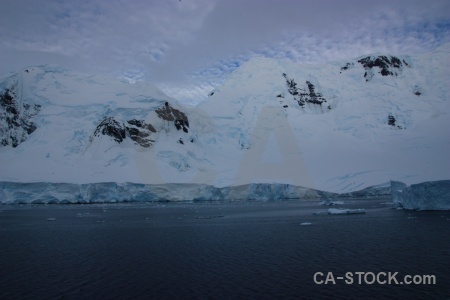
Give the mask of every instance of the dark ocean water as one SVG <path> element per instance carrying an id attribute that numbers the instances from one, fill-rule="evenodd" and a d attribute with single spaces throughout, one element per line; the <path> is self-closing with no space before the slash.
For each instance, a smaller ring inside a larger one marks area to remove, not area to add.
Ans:
<path id="1" fill-rule="evenodd" d="M 450 299 L 450 212 L 410 212 L 389 208 L 385 200 L 353 200 L 339 207 L 367 209 L 364 215 L 318 215 L 312 214 L 330 208 L 311 202 L 241 203 L 215 204 L 137 204 L 0 206 L 0 299 Z M 336 284 L 314 284 L 315 272 L 333 272 L 333 276 L 344 276 L 346 272 L 398 272 L 397 279 L 401 282 L 404 275 L 436 275 L 436 285 L 418 285 L 358 284 L 356 273 L 353 284 L 347 284 L 342 280 L 336 280 Z M 302 222 L 311 222 L 310 226 L 301 226 Z"/>

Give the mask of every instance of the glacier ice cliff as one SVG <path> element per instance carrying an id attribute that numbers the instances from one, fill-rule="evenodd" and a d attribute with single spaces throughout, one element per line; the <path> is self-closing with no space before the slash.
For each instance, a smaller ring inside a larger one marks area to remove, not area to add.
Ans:
<path id="1" fill-rule="evenodd" d="M 443 180 L 439 181 L 426 182 L 409 186 L 407 186 L 403 183 L 395 181 L 391 181 L 391 193 L 394 204 L 405 209 L 414 210 L 450 210 L 450 180 Z"/>
<path id="2" fill-rule="evenodd" d="M 104 203 L 129 202 L 168 202 L 185 201 L 189 202 L 202 201 L 246 201 L 250 200 L 263 201 L 287 199 L 317 199 L 335 195 L 335 194 L 287 184 L 251 184 L 221 188 L 203 184 L 152 184 L 118 183 L 110 182 L 86 184 L 54 183 L 37 182 L 32 183 L 0 182 L 0 204 L 37 204 Z"/>

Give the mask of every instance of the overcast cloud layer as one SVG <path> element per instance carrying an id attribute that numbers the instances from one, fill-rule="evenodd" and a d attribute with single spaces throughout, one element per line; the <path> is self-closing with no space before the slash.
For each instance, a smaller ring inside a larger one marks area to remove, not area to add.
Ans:
<path id="1" fill-rule="evenodd" d="M 287 0 L 141 0 L 0 0 L 0 76 L 31 65 L 54 64 L 71 69 L 93 73 L 110 74 L 131 80 L 149 80 L 168 94 L 184 103 L 195 104 L 204 99 L 209 91 L 222 82 L 230 72 L 253 56 L 263 56 L 289 59 L 296 62 L 310 63 L 347 59 L 370 53 L 407 54 L 419 54 L 431 50 L 444 43 L 450 42 L 450 0 L 384 0 L 374 1 L 352 0 L 319 0 L 309 1 Z"/>

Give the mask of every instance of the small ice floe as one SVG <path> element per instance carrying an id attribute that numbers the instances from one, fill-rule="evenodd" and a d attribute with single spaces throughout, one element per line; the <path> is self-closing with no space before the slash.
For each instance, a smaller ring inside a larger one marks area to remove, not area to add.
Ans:
<path id="1" fill-rule="evenodd" d="M 211 216 L 198 216 L 194 218 L 196 219 L 212 219 L 225 217 L 222 215 L 213 215 Z"/>
<path id="2" fill-rule="evenodd" d="M 47 218 L 47 221 L 54 221 L 57 219 L 55 218 Z"/>
<path id="3" fill-rule="evenodd" d="M 342 215 L 342 214 L 346 215 L 351 214 L 365 214 L 365 209 L 335 209 L 331 208 L 329 209 L 328 210 L 328 214 L 338 215 Z"/>
<path id="4" fill-rule="evenodd" d="M 343 205 L 344 203 L 343 201 L 337 200 L 332 200 L 328 199 L 319 203 L 322 205 L 326 205 L 328 206 L 337 205 Z"/>
<path id="5" fill-rule="evenodd" d="M 299 224 L 302 226 L 308 226 L 313 224 L 309 222 L 308 222 L 303 222 Z"/>

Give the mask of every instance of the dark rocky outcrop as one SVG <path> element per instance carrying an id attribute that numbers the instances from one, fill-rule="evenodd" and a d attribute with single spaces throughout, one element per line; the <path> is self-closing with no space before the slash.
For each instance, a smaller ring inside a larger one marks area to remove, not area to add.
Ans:
<path id="1" fill-rule="evenodd" d="M 388 115 L 388 125 L 395 126 L 395 124 L 396 120 L 394 116 L 390 115 L 389 117 Z"/>
<path id="2" fill-rule="evenodd" d="M 146 124 L 145 121 L 132 119 L 127 121 L 128 126 L 112 117 L 107 117 L 98 125 L 94 133 L 94 136 L 105 135 L 112 137 L 117 143 L 121 143 L 128 137 L 134 141 L 137 144 L 145 148 L 149 147 L 156 141 L 150 138 L 151 133 L 156 133 L 155 128 L 150 124 Z"/>
<path id="3" fill-rule="evenodd" d="M 130 125 L 136 126 L 136 127 L 145 129 L 150 131 L 154 133 L 156 133 L 156 129 L 150 124 L 146 124 L 144 121 L 140 120 L 132 119 L 133 120 L 129 120 L 126 122 Z"/>
<path id="4" fill-rule="evenodd" d="M 100 136 L 100 134 L 112 137 L 117 143 L 121 143 L 127 138 L 129 138 L 142 147 L 149 148 L 156 140 L 150 137 L 157 131 L 153 125 L 147 123 L 143 120 L 132 119 L 125 122 L 116 119 L 110 116 L 104 119 L 95 129 L 93 137 Z M 164 105 L 155 110 L 159 118 L 160 118 L 166 121 L 172 121 L 177 130 L 182 130 L 186 133 L 188 133 L 189 124 L 187 116 L 182 112 L 170 106 L 167 101 Z"/>
<path id="5" fill-rule="evenodd" d="M 148 124 L 141 120 L 132 119 L 127 121 L 129 126 L 126 126 L 127 135 L 136 143 L 145 148 L 149 147 L 156 141 L 150 138 L 151 134 L 157 132 L 155 128 L 150 124 Z"/>
<path id="6" fill-rule="evenodd" d="M 0 93 L 0 147 L 10 145 L 13 147 L 17 147 L 21 143 L 25 141 L 29 135 L 33 133 L 37 128 L 36 124 L 30 120 L 40 111 L 41 106 L 37 104 L 30 104 L 19 100 L 16 93 L 17 84 Z"/>
<path id="7" fill-rule="evenodd" d="M 341 71 L 347 70 L 355 65 L 353 64 L 355 63 L 346 63 L 346 65 L 342 67 L 341 66 Z"/>
<path id="8" fill-rule="evenodd" d="M 395 127 L 399 128 L 397 129 L 402 129 L 402 127 L 400 126 L 396 126 L 396 120 L 394 116 L 390 115 L 388 117 L 388 125 Z"/>
<path id="9" fill-rule="evenodd" d="M 364 78 L 365 76 L 366 81 L 370 81 L 374 75 L 373 70 L 376 67 L 380 69 L 379 73 L 383 76 L 397 76 L 399 72 L 403 66 L 403 64 L 407 65 L 405 61 L 402 62 L 400 59 L 394 56 L 379 56 L 375 57 L 371 56 L 368 56 L 357 61 L 365 68 Z"/>
<path id="10" fill-rule="evenodd" d="M 120 122 L 116 120 L 112 117 L 107 117 L 109 118 L 104 119 L 97 127 L 94 133 L 94 136 L 99 136 L 100 133 L 111 137 L 117 142 L 120 143 L 126 138 L 126 133 L 125 126 Z"/>
<path id="11" fill-rule="evenodd" d="M 321 93 L 315 91 L 315 86 L 309 81 L 305 82 L 308 90 L 301 88 L 297 87 L 297 83 L 293 79 L 289 79 L 285 72 L 282 76 L 286 79 L 286 83 L 289 93 L 293 96 L 295 101 L 303 108 L 307 103 L 314 104 L 321 106 L 326 100 Z"/>
<path id="12" fill-rule="evenodd" d="M 423 95 L 422 94 L 422 89 L 417 85 L 415 85 L 414 88 L 413 93 L 417 96 Z"/>
<path id="13" fill-rule="evenodd" d="M 160 118 L 167 121 L 173 121 L 175 126 L 177 130 L 182 130 L 187 133 L 188 133 L 189 123 L 188 119 L 185 113 L 182 112 L 174 108 L 167 102 L 165 102 L 165 104 L 155 110 L 159 118 Z"/>

